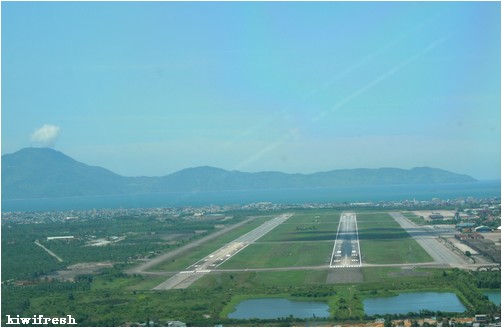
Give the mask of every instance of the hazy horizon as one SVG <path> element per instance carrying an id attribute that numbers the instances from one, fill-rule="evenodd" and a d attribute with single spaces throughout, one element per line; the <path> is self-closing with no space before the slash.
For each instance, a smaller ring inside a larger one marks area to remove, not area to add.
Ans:
<path id="1" fill-rule="evenodd" d="M 479 180 L 500 179 L 500 2 L 322 2 L 318 3 L 264 2 L 149 2 L 2 2 L 2 155 L 32 146 L 51 147 L 85 164 L 103 167 L 123 176 L 163 176 L 189 167 L 208 166 L 247 172 L 278 171 L 289 173 L 310 173 L 337 169 L 390 167 L 406 169 L 427 166 L 469 175 Z"/>
<path id="2" fill-rule="evenodd" d="M 123 175 L 121 176 L 128 177 L 152 177 L 152 178 L 165 176 L 179 172 L 185 170 L 201 168 L 206 168 L 221 169 L 227 171 L 235 171 L 245 173 L 257 173 L 274 172 L 290 174 L 305 174 L 305 175 L 325 172 L 339 170 L 350 170 L 367 169 L 371 170 L 386 169 L 395 169 L 406 170 L 408 171 L 413 169 L 428 168 L 438 169 L 443 170 L 443 169 L 438 167 L 418 166 L 406 168 L 398 167 L 362 167 L 344 168 L 332 169 L 323 171 L 305 172 L 284 172 L 277 170 L 248 171 L 242 170 L 229 169 L 224 167 L 218 167 L 207 165 L 199 165 L 195 166 L 182 168 L 176 171 L 169 172 L 162 174 L 154 176 L 142 174 L 135 176 L 131 176 Z M 64 155 L 69 156 L 61 151 L 52 147 L 34 147 L 26 147 L 18 150 L 18 151 L 26 149 L 34 148 L 39 149 L 48 149 L 63 153 Z M 501 180 L 496 178 L 492 179 L 478 179 L 474 176 L 470 176 L 473 178 L 480 181 L 488 181 Z M 88 165 L 90 164 L 81 161 L 77 158 L 69 157 L 83 164 Z M 106 167 L 101 167 L 117 174 L 119 173 L 113 171 Z M 459 174 L 465 174 L 462 172 L 454 172 L 450 171 L 448 172 Z M 8 155 L 13 154 L 16 152 L 2 155 Z"/>

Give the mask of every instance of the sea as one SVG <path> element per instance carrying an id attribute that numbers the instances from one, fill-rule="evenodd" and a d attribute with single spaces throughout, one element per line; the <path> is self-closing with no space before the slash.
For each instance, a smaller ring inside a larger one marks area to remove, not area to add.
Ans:
<path id="1" fill-rule="evenodd" d="M 326 203 L 357 203 L 414 200 L 419 201 L 429 201 L 435 198 L 446 200 L 451 200 L 472 197 L 477 199 L 492 198 L 501 198 L 501 180 L 485 180 L 471 183 L 445 184 L 399 185 L 386 185 L 316 188 L 287 189 L 247 190 L 219 191 L 203 191 L 164 193 L 152 193 L 117 195 L 71 197 L 27 199 L 15 199 L 1 200 L 1 212 L 53 211 L 105 209 L 136 208 L 184 207 L 188 206 L 199 207 L 211 205 L 244 205 L 252 203 L 267 202 L 282 204 Z"/>

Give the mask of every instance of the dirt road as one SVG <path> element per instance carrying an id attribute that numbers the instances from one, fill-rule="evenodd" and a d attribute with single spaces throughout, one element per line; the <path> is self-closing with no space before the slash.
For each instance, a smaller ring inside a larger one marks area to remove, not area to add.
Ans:
<path id="1" fill-rule="evenodd" d="M 59 262 L 63 262 L 63 259 L 62 259 L 53 252 L 52 251 L 48 249 L 40 243 L 39 242 L 37 239 L 34 243 L 38 246 L 45 250 L 48 254 L 56 258 Z"/>

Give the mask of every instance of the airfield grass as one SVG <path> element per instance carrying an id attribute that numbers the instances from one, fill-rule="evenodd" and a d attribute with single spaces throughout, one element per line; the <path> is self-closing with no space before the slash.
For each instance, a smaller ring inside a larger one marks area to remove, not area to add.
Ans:
<path id="1" fill-rule="evenodd" d="M 316 222 L 323 223 L 331 223 L 335 221 L 339 221 L 340 216 L 341 212 L 333 210 L 310 210 L 306 212 L 302 211 L 303 212 L 295 212 L 295 215 L 286 221 L 286 223 L 295 224 L 307 224 Z"/>
<path id="2" fill-rule="evenodd" d="M 254 290 L 262 288 L 280 288 L 300 286 L 315 286 L 319 285 L 330 286 L 341 286 L 354 285 L 353 283 L 341 283 L 332 284 L 326 283 L 329 272 L 340 269 L 327 269 L 305 270 L 277 271 L 251 271 L 229 272 L 213 272 L 204 276 L 193 284 L 189 289 L 200 289 L 220 287 L 233 289 L 246 288 Z M 441 274 L 444 269 L 416 268 L 409 270 L 398 267 L 362 267 L 364 281 L 355 285 L 371 286 L 371 288 L 378 289 L 378 285 L 383 283 L 390 286 L 399 283 L 413 290 L 415 282 L 425 283 L 430 279 Z"/>
<path id="3" fill-rule="evenodd" d="M 256 228 L 266 222 L 276 217 L 276 214 L 271 216 L 261 216 L 256 218 L 250 222 L 223 235 L 213 241 L 221 244 L 224 245 L 238 238 L 248 232 Z"/>
<path id="4" fill-rule="evenodd" d="M 294 241 L 298 243 L 278 243 L 264 244 L 256 243 L 248 247 L 223 264 L 220 268 L 262 268 L 289 266 L 306 266 L 328 264 L 339 221 L 340 212 L 334 211 L 312 211 L 312 212 L 296 214 L 285 222 L 261 238 L 258 242 L 272 242 Z M 196 247 L 177 257 L 162 263 L 152 268 L 153 271 L 172 271 L 185 269 L 226 244 L 273 218 L 275 216 L 259 217 L 249 223 L 213 240 Z M 327 241 L 321 243 L 318 241 Z"/>
<path id="5" fill-rule="evenodd" d="M 307 266 L 328 265 L 329 263 L 337 228 L 339 221 L 340 212 L 336 211 L 312 211 L 312 212 L 296 214 L 261 238 L 255 243 L 246 248 L 221 265 L 221 269 L 266 268 Z"/>
<path id="6" fill-rule="evenodd" d="M 233 257 L 222 265 L 221 269 L 266 268 L 296 266 L 328 265 L 339 222 L 340 211 L 324 211 L 318 212 L 296 214 L 285 222 Z M 433 260 L 409 234 L 389 215 L 385 212 L 376 212 L 366 213 L 357 213 L 358 231 L 363 263 L 380 264 L 418 263 L 429 262 Z"/>
<path id="7" fill-rule="evenodd" d="M 279 271 L 247 271 L 241 272 L 215 272 L 205 275 L 190 286 L 190 289 L 200 289 L 220 287 L 225 288 L 248 288 L 252 289 L 271 288 L 277 288 L 310 285 L 325 285 L 328 272 L 327 268 L 320 270 L 301 270 Z"/>
<path id="8" fill-rule="evenodd" d="M 419 216 L 412 212 L 401 212 L 401 214 L 411 221 L 417 225 L 424 225 L 427 223 L 423 217 L 421 216 Z"/>
<path id="9" fill-rule="evenodd" d="M 300 242 L 307 241 L 329 241 L 334 242 L 340 218 L 340 211 L 323 211 L 321 212 L 315 211 L 312 213 L 302 213 L 296 214 L 285 222 L 258 240 L 261 242 L 269 242 L 273 241 L 277 242 L 290 241 L 296 241 Z"/>
<path id="10" fill-rule="evenodd" d="M 222 264 L 219 268 L 224 269 L 266 268 L 286 267 L 315 266 L 329 263 L 331 251 L 334 245 L 329 242 L 307 242 L 297 243 L 289 242 L 287 243 L 258 243 L 252 244 Z"/>
<path id="11" fill-rule="evenodd" d="M 338 222 L 334 223 L 324 223 L 302 224 L 292 224 L 285 222 L 258 240 L 261 242 L 286 242 L 291 241 L 293 242 L 324 241 L 334 242 L 338 225 Z"/>
<path id="12" fill-rule="evenodd" d="M 434 261 L 414 239 L 410 237 L 408 233 L 387 213 L 372 213 L 370 214 L 358 214 L 357 221 L 360 244 L 363 263 L 379 264 L 420 263 Z"/>
<path id="13" fill-rule="evenodd" d="M 340 218 L 340 212 L 327 210 L 298 213 L 231 258 L 220 266 L 221 269 L 233 269 L 314 266 L 328 264 Z M 418 263 L 429 262 L 433 260 L 409 234 L 390 216 L 384 212 L 376 212 L 366 213 L 357 213 L 358 232 L 363 263 L 374 264 L 381 264 Z M 154 271 L 166 271 L 183 270 L 219 248 L 260 225 L 274 216 L 267 216 L 258 218 L 247 224 L 200 246 L 196 247 L 174 259 L 169 260 L 153 268 Z"/>
<path id="14" fill-rule="evenodd" d="M 421 263 L 434 261 L 412 238 L 407 240 L 377 240 L 371 242 L 371 247 L 364 248 L 369 245 L 367 243 L 363 243 L 362 250 L 363 258 L 363 262 L 375 264 L 397 264 L 401 263 L 405 264 L 410 263 Z"/>
<path id="15" fill-rule="evenodd" d="M 252 230 L 272 218 L 274 218 L 272 216 L 260 217 L 244 225 L 199 246 L 197 246 L 181 254 L 175 258 L 167 260 L 151 268 L 152 271 L 172 271 L 185 269 L 226 244 L 234 240 L 244 234 Z"/>

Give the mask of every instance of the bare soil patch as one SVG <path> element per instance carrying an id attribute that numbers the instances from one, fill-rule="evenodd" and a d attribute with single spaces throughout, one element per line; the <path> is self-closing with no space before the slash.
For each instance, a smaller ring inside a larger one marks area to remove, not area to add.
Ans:
<path id="1" fill-rule="evenodd" d="M 484 238 L 492 241 L 497 245 L 501 246 L 501 234 L 499 230 L 498 232 L 494 232 L 484 233 L 482 234 Z"/>
<path id="2" fill-rule="evenodd" d="M 425 276 L 432 275 L 430 274 L 432 273 L 428 272 L 417 271 L 415 267 L 402 267 L 400 272 L 390 272 L 388 275 L 392 277 L 405 276 Z"/>
<path id="3" fill-rule="evenodd" d="M 348 267 L 346 268 L 338 268 L 330 270 L 328 274 L 327 273 L 326 283 L 355 283 L 364 281 L 363 275 L 361 267 L 357 267 L 353 268 Z"/>
<path id="4" fill-rule="evenodd" d="M 55 272 L 57 273 L 47 276 L 49 278 L 61 280 L 73 281 L 76 276 L 86 274 L 93 274 L 98 272 L 105 268 L 113 267 L 113 262 L 89 262 L 85 263 L 80 263 L 68 266 L 66 270 L 60 270 Z"/>

